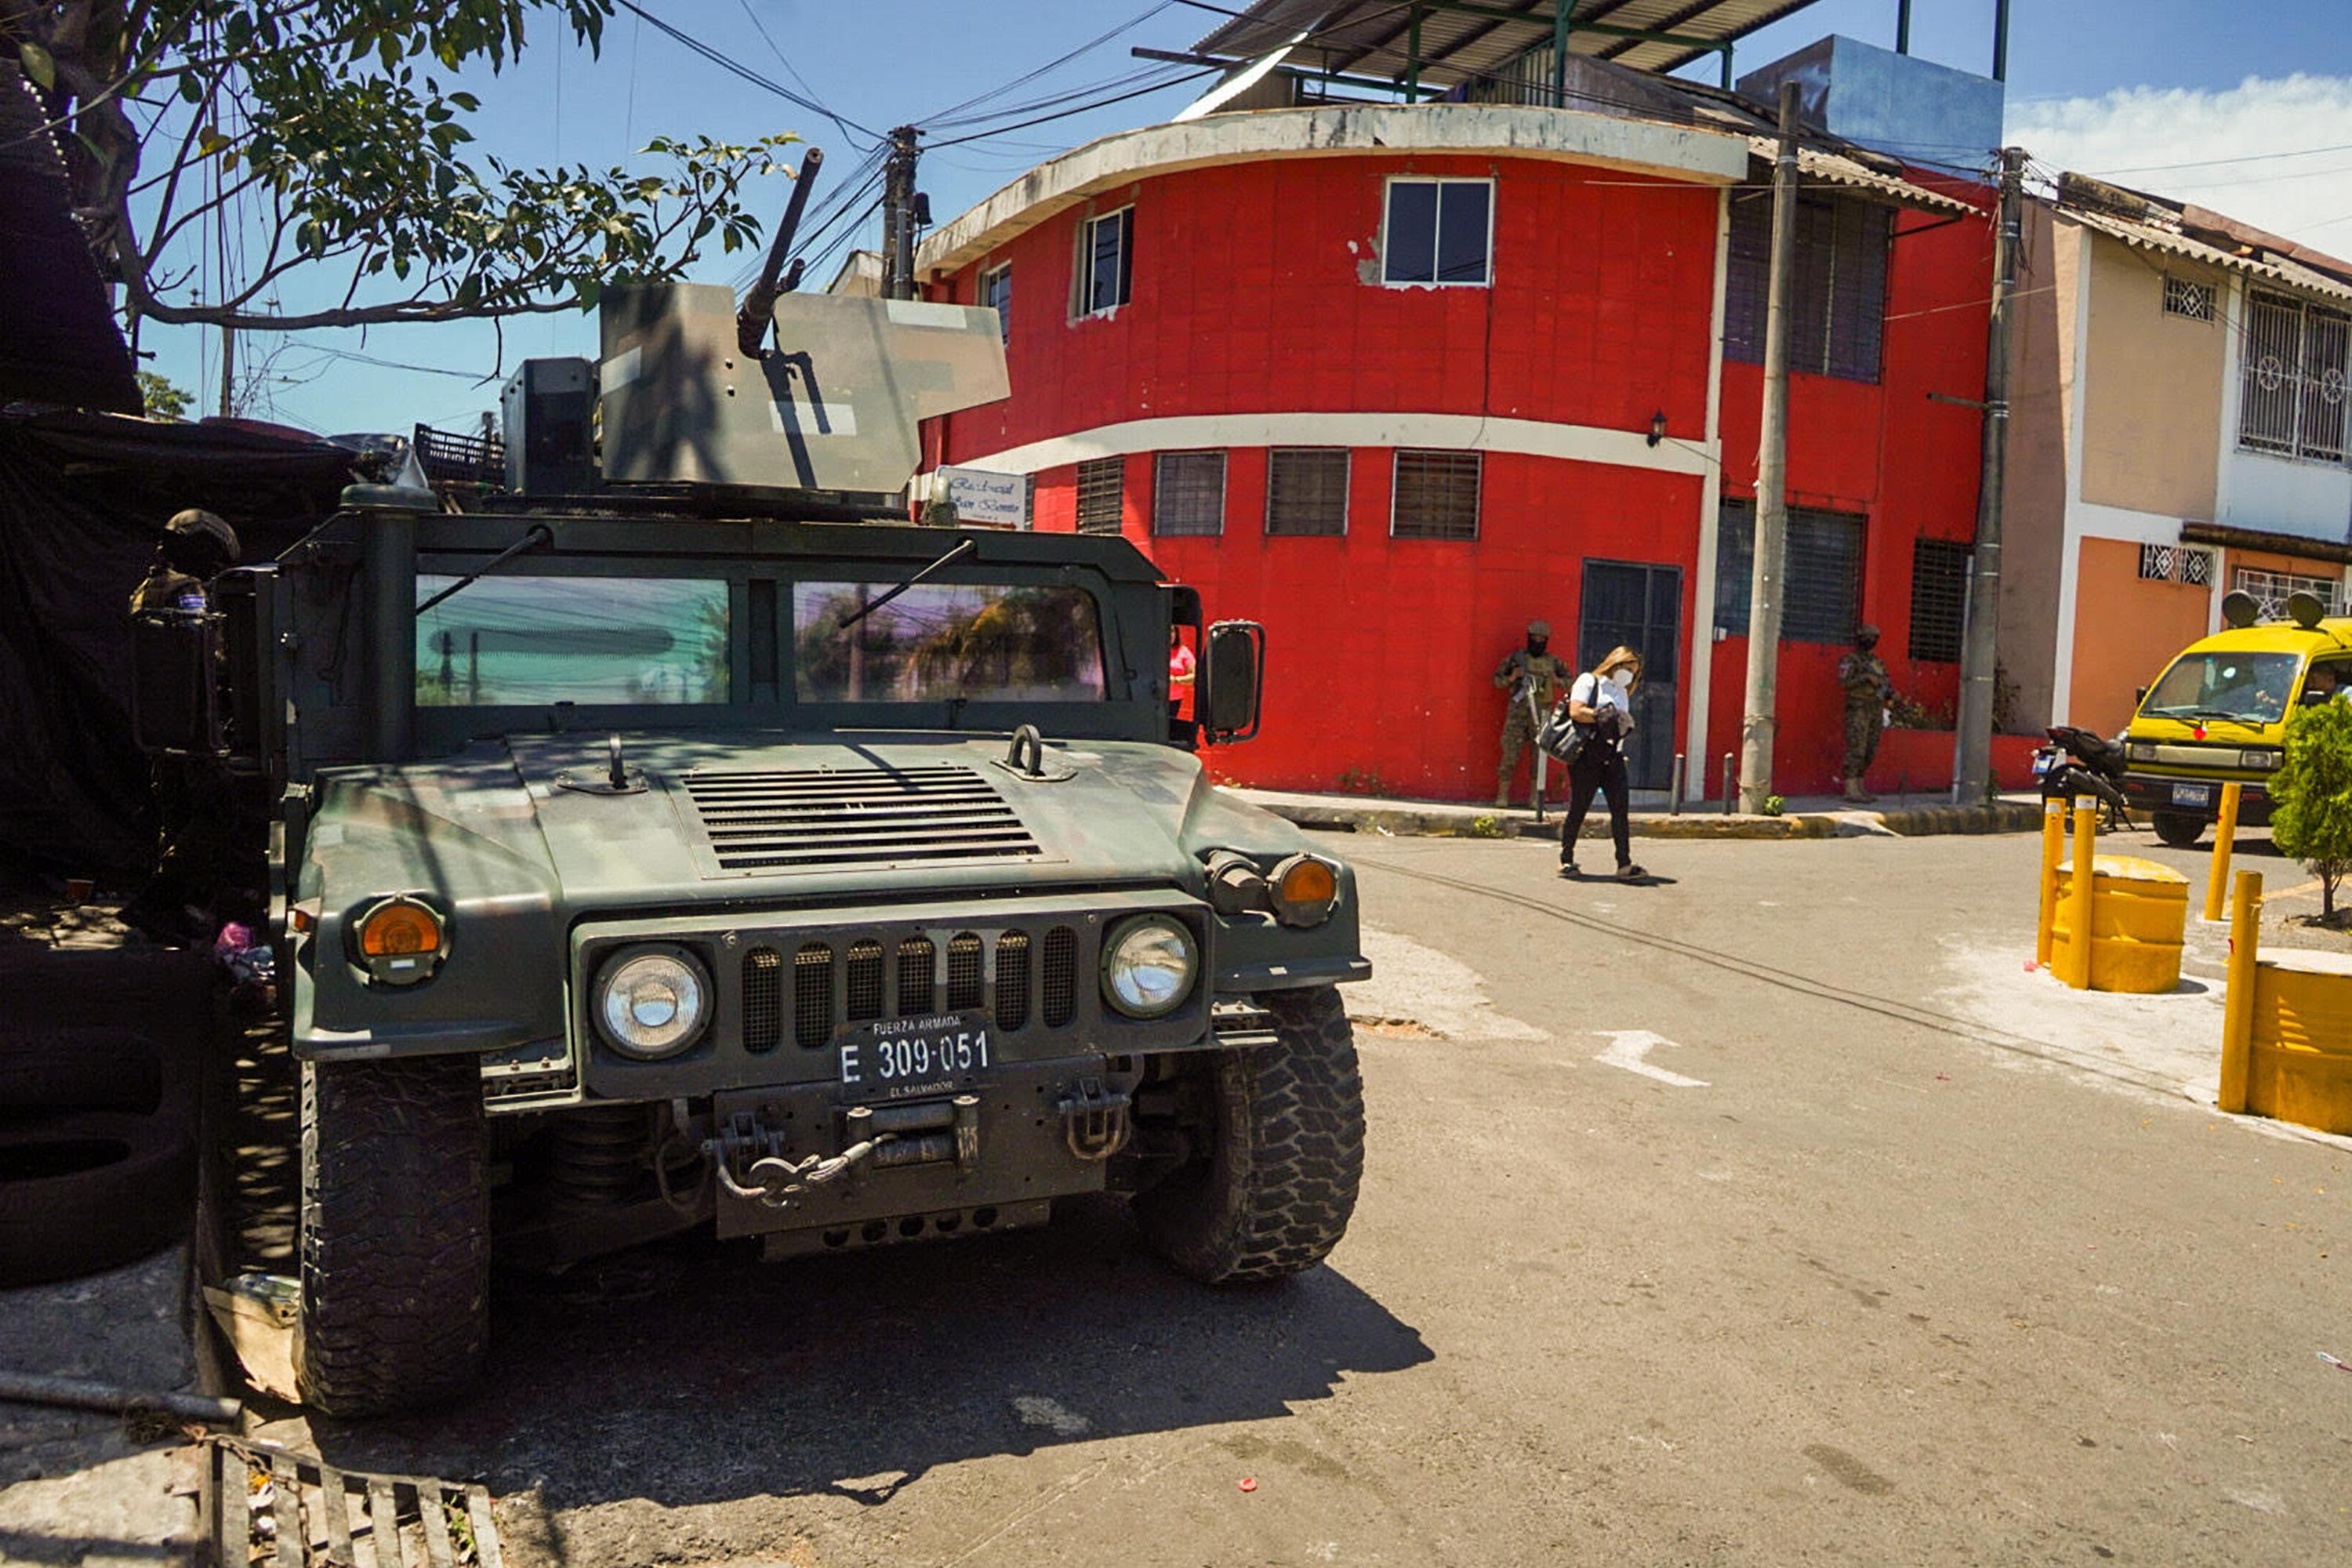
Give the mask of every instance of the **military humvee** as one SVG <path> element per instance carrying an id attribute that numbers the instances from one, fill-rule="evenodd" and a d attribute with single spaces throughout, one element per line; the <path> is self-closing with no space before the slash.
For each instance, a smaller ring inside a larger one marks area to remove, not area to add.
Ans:
<path id="1" fill-rule="evenodd" d="M 1363 1122 L 1355 1048 L 1334 984 L 1364 976 L 1352 876 L 1286 824 L 1212 788 L 1193 751 L 1255 731 L 1264 635 L 1249 624 L 1204 625 L 1200 602 L 1119 538 L 910 526 L 896 496 L 915 464 L 915 420 L 1004 395 L 994 312 L 919 302 L 787 296 L 740 331 L 725 289 L 670 285 L 607 295 L 601 362 L 532 362 L 509 390 L 509 462 L 520 493 L 460 514 L 415 489 L 371 485 L 272 566 L 220 579 L 209 629 L 143 721 L 216 755 L 273 805 L 267 862 L 287 1038 L 301 1065 L 299 1387 L 322 1410 L 354 1415 L 433 1401 L 467 1387 L 484 1351 L 489 1258 L 547 1268 L 697 1227 L 788 1256 L 978 1235 L 1042 1223 L 1057 1196 L 1126 1194 L 1143 1236 L 1180 1270 L 1210 1282 L 1269 1279 L 1314 1267 L 1341 1237 L 1358 1193 Z M 1201 649 L 1197 719 L 1173 717 L 1171 632 Z"/>

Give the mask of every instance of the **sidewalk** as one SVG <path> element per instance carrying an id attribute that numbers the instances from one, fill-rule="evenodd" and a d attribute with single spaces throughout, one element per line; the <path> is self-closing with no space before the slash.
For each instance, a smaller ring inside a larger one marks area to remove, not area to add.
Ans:
<path id="1" fill-rule="evenodd" d="M 1909 837 L 2034 831 L 2042 822 L 2039 795 L 2015 793 L 1985 806 L 1955 806 L 1919 794 L 1856 806 L 1832 796 L 1791 797 L 1780 816 L 1724 813 L 1719 803 L 1670 813 L 1661 806 L 1633 811 L 1630 823 L 1635 837 L 1697 839 L 1804 839 L 1876 835 Z M 1542 824 L 1530 809 L 1234 788 L 1230 793 L 1307 828 L 1409 836 L 1557 838 L 1561 809 L 1549 801 Z M 1603 804 L 1596 799 L 1582 837 L 1606 837 L 1609 821 Z"/>

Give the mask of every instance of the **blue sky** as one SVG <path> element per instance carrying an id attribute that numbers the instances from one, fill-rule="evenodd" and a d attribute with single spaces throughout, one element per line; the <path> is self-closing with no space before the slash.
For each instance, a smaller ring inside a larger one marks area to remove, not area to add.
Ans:
<path id="1" fill-rule="evenodd" d="M 2095 171 L 2131 167 L 2130 182 L 2219 208 L 2342 253 L 2352 252 L 2352 41 L 2345 0 L 2246 0 L 2229 9 L 2182 0 L 2014 0 L 2009 59 L 2010 136 L 2048 164 Z M 995 101 L 1015 104 L 1140 71 L 1129 46 L 1184 49 L 1219 23 L 1216 13 L 1175 0 L 639 0 L 646 9 L 763 75 L 794 84 L 779 54 L 835 112 L 869 128 L 927 121 L 1132 19 L 1141 19 L 1108 42 Z M 650 135 L 705 133 L 734 141 L 791 130 L 823 146 L 832 167 L 818 199 L 856 162 L 858 149 L 834 124 L 723 71 L 625 12 L 610 23 L 600 58 L 557 38 L 551 26 L 507 73 L 480 82 L 479 145 L 518 163 L 625 163 Z M 499 335 L 485 322 L 249 339 L 239 358 L 268 366 L 255 413 L 321 432 L 468 426 L 496 403 Z M 1097 111 L 927 153 L 920 182 L 942 222 L 1056 151 L 1173 112 L 1200 89 L 1189 81 Z M 1742 42 L 1736 61 L 1743 72 L 1832 32 L 1891 46 L 1895 0 L 1824 0 Z M 1978 73 L 1990 70 L 1993 0 L 1915 0 L 1914 53 Z M 213 408 L 218 394 L 217 333 L 150 326 L 142 341 L 157 368 Z M 504 370 L 524 356 L 593 353 L 593 318 L 571 312 L 509 321 L 503 334 Z M 734 257 L 706 264 L 698 277 L 733 282 L 744 263 Z M 782 205 L 781 180 L 757 195 L 765 216 Z M 390 369 L 348 354 L 427 369 Z M 311 291 L 289 287 L 289 307 Z"/>

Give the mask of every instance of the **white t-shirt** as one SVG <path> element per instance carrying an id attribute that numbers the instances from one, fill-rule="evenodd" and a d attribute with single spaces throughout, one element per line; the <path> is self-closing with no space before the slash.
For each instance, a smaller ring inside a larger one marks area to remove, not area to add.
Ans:
<path id="1" fill-rule="evenodd" d="M 1571 700 L 1600 710 L 1613 708 L 1622 716 L 1615 729 L 1620 732 L 1630 732 L 1632 726 L 1629 692 L 1612 679 L 1604 679 L 1589 671 L 1577 678 L 1570 689 Z"/>

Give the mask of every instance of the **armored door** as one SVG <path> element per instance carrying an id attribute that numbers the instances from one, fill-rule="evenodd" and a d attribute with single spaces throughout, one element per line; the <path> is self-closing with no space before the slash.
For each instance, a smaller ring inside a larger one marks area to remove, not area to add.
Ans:
<path id="1" fill-rule="evenodd" d="M 1636 731 L 1625 751 L 1631 784 L 1636 789 L 1669 788 L 1678 711 L 1681 569 L 1675 565 L 1589 560 L 1584 563 L 1578 644 L 1579 670 L 1591 669 L 1612 647 L 1622 645 L 1633 648 L 1643 658 L 1643 678 L 1632 701 Z"/>

